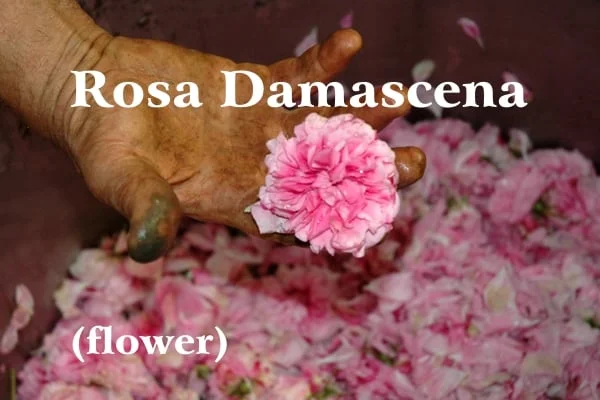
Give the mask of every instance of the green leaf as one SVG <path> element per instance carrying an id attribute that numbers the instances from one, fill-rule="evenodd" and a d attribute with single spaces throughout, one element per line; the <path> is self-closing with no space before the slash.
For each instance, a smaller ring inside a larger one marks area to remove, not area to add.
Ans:
<path id="1" fill-rule="evenodd" d="M 593 317 L 588 317 L 590 318 L 585 318 L 584 321 L 593 328 L 596 329 L 600 329 L 600 322 L 596 321 Z"/>
<path id="2" fill-rule="evenodd" d="M 532 210 L 533 214 L 541 218 L 544 218 L 548 216 L 550 212 L 550 207 L 547 203 L 543 198 L 539 198 L 535 204 L 533 205 Z"/>
<path id="3" fill-rule="evenodd" d="M 512 148 L 509 147 L 509 150 L 514 157 L 519 159 L 523 157 L 523 156 L 520 150 Z"/>
<path id="4" fill-rule="evenodd" d="M 239 383 L 231 388 L 228 393 L 231 396 L 236 397 L 242 399 L 246 397 L 247 395 L 251 394 L 252 390 L 251 382 L 248 379 L 244 378 L 239 381 Z"/>
<path id="5" fill-rule="evenodd" d="M 212 372 L 211 368 L 209 366 L 202 364 L 198 364 L 195 368 L 196 376 L 201 379 L 206 379 Z"/>
<path id="6" fill-rule="evenodd" d="M 481 157 L 480 155 L 480 160 L 489 164 L 496 168 L 498 170 L 500 170 L 500 168 L 494 161 L 491 157 L 486 155 L 482 155 Z"/>
<path id="7" fill-rule="evenodd" d="M 449 197 L 446 202 L 447 210 L 451 211 L 453 210 L 462 208 L 464 206 L 469 204 L 468 202 L 468 198 L 464 196 L 462 196 L 458 198 L 454 197 Z"/>
<path id="8" fill-rule="evenodd" d="M 341 393 L 335 386 L 328 384 L 327 384 L 318 392 L 313 394 L 311 398 L 313 400 L 323 400 L 327 399 L 331 397 L 340 395 Z"/>
<path id="9" fill-rule="evenodd" d="M 383 363 L 390 366 L 394 366 L 396 364 L 397 356 L 397 352 L 393 348 L 394 354 L 390 355 L 382 352 L 375 348 L 371 348 L 370 350 L 374 357 Z"/>

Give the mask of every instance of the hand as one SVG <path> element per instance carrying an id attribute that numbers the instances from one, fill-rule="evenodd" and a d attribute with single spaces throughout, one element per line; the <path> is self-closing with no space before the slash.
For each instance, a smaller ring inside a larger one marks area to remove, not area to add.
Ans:
<path id="1" fill-rule="evenodd" d="M 150 108 L 143 105 L 132 109 L 100 107 L 94 104 L 89 108 L 70 108 L 74 98 L 74 78 L 70 77 L 58 95 L 57 110 L 65 110 L 61 120 L 65 133 L 61 139 L 95 196 L 119 210 L 130 222 L 129 242 L 130 256 L 141 262 L 150 261 L 165 253 L 175 237 L 180 218 L 184 214 L 198 220 L 222 223 L 252 234 L 258 234 L 255 222 L 243 210 L 255 201 L 266 174 L 264 159 L 267 153 L 266 142 L 281 132 L 288 134 L 312 111 L 326 116 L 351 112 L 379 130 L 394 118 L 407 113 L 408 107 L 392 109 L 310 108 L 291 110 L 270 108 L 266 103 L 266 95 L 262 102 L 249 108 L 221 108 L 225 92 L 222 71 L 248 70 L 260 75 L 267 89 L 272 81 L 287 81 L 295 87 L 300 82 L 327 82 L 342 70 L 361 47 L 361 36 L 352 29 L 337 32 L 321 45 L 313 47 L 300 57 L 287 59 L 268 66 L 253 64 L 237 64 L 230 60 L 157 41 L 132 39 L 121 37 L 97 40 L 86 58 L 89 68 L 78 66 L 75 70 L 94 69 L 104 73 L 107 80 L 102 92 L 107 100 L 115 85 L 124 81 L 135 81 L 145 88 L 153 81 L 175 82 L 194 81 L 200 87 L 201 108 Z M 422 176 L 425 166 L 425 155 L 417 148 L 395 149 L 402 187 L 411 184 Z M 237 89 L 240 101 L 245 101 L 251 97 L 251 86 Z"/>

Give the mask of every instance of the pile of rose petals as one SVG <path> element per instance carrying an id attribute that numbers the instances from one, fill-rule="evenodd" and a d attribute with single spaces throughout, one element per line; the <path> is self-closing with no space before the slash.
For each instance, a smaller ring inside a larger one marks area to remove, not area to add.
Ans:
<path id="1" fill-rule="evenodd" d="M 99 249 L 83 250 L 55 298 L 63 317 L 20 373 L 19 399 L 324 399 L 599 399 L 600 391 L 600 182 L 591 163 L 578 153 L 560 149 L 529 151 L 529 140 L 523 132 L 513 129 L 504 138 L 495 126 L 485 125 L 476 134 L 468 124 L 457 120 L 444 119 L 412 125 L 398 119 L 380 134 L 392 146 L 417 145 L 426 151 L 429 165 L 422 181 L 401 193 L 402 206 L 392 231 L 379 246 L 369 249 L 364 257 L 315 255 L 309 249 L 277 246 L 269 242 L 232 233 L 225 227 L 207 224 L 190 224 L 169 256 L 149 265 L 139 265 L 126 258 L 122 236 L 106 239 Z M 71 352 L 71 340 L 77 327 L 112 324 L 113 335 L 214 334 L 215 324 L 224 331 L 230 343 L 225 357 L 215 365 L 214 346 L 211 355 L 181 356 L 174 352 L 160 356 L 97 355 L 81 364 Z"/>

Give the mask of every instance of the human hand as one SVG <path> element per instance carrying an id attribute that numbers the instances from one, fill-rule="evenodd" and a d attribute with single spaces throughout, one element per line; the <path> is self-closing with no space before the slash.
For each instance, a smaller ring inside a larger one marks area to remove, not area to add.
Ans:
<path id="1" fill-rule="evenodd" d="M 294 127 L 313 111 L 325 116 L 350 112 L 379 130 L 393 119 L 406 113 L 409 105 L 398 108 L 303 108 L 291 110 L 269 107 L 265 99 L 250 108 L 221 108 L 225 92 L 222 71 L 247 70 L 259 75 L 267 88 L 271 82 L 284 81 L 295 87 L 302 82 L 327 82 L 342 70 L 362 46 L 361 36 L 351 29 L 337 32 L 321 45 L 313 47 L 300 57 L 287 59 L 269 66 L 245 63 L 237 64 L 228 59 L 191 50 L 164 42 L 117 37 L 96 41 L 84 59 L 84 63 L 73 68 L 77 70 L 93 69 L 104 73 L 107 81 L 102 91 L 106 99 L 117 84 L 126 81 L 136 82 L 144 88 L 157 81 L 172 82 L 192 81 L 198 84 L 204 105 L 200 108 L 151 108 L 144 105 L 134 108 L 102 108 L 94 104 L 88 108 L 71 108 L 75 92 L 74 80 L 70 77 L 59 92 L 55 109 L 60 115 L 60 124 L 64 129 L 59 141 L 68 150 L 94 195 L 118 210 L 130 220 L 129 245 L 131 257 L 142 262 L 156 259 L 167 250 L 175 237 L 181 216 L 186 215 L 198 220 L 216 222 L 237 228 L 250 234 L 259 234 L 256 225 L 244 209 L 256 201 L 259 187 L 264 184 L 266 169 L 264 158 L 267 153 L 266 142 L 282 132 L 291 136 Z M 401 188 L 410 184 L 422 177 L 425 166 L 425 155 L 417 148 L 395 148 Z M 239 83 L 237 87 L 238 102 L 246 101 L 251 95 L 251 85 Z M 293 240 L 292 235 L 275 237 L 281 241 Z"/>

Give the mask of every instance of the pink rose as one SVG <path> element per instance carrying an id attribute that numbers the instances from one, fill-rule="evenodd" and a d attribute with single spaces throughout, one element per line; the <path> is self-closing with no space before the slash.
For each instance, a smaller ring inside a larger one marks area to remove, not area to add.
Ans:
<path id="1" fill-rule="evenodd" d="M 376 138 L 376 133 L 368 124 L 348 114 L 328 119 L 312 113 L 304 122 L 295 128 L 295 137 L 287 139 L 282 134 L 267 143 L 270 153 L 265 160 L 269 173 L 259 195 L 260 200 L 250 208 L 261 233 L 293 233 L 297 238 L 310 243 L 312 251 L 317 252 L 324 248 L 331 254 L 343 251 L 362 258 L 366 248 L 377 244 L 392 227 L 392 223 L 399 210 L 399 197 L 396 190 L 398 175 L 395 164 L 395 154 L 386 143 Z"/>

